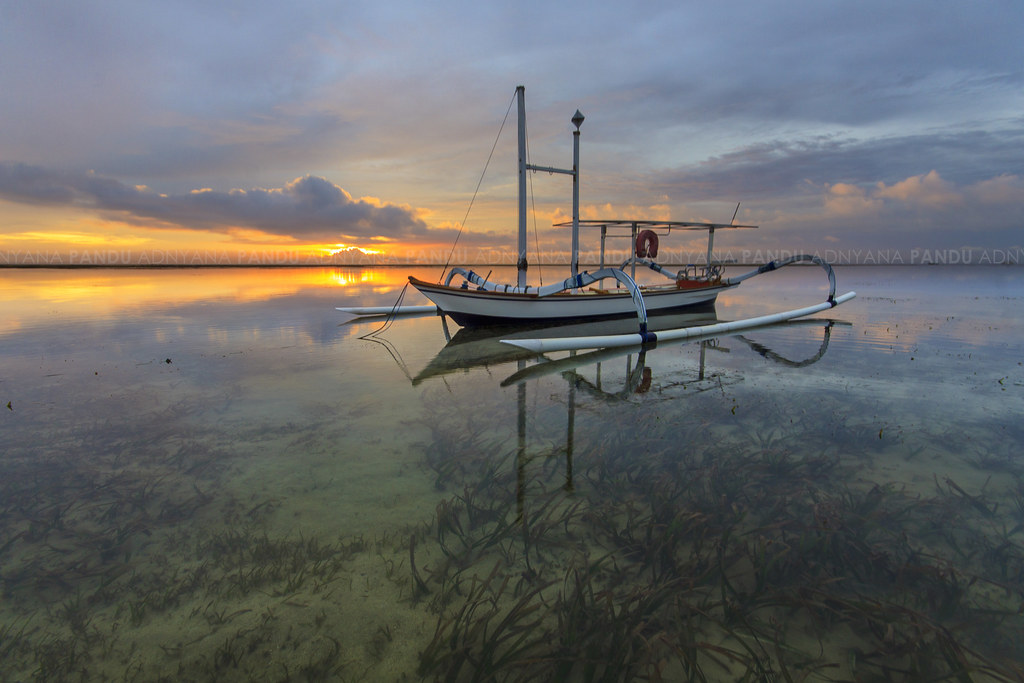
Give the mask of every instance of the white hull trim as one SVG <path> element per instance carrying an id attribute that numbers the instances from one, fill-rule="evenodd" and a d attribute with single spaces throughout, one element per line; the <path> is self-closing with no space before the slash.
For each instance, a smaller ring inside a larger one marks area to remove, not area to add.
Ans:
<path id="1" fill-rule="evenodd" d="M 543 297 L 526 294 L 515 294 L 430 284 L 410 277 L 413 285 L 427 298 L 435 303 L 440 312 L 451 317 L 460 325 L 463 320 L 480 321 L 515 321 L 528 322 L 611 318 L 637 315 L 637 308 L 629 293 L 624 289 L 609 291 L 605 293 L 593 292 L 554 294 Z M 643 300 L 648 314 L 712 304 L 720 293 L 736 286 L 726 284 L 690 289 L 671 287 L 643 289 Z"/>

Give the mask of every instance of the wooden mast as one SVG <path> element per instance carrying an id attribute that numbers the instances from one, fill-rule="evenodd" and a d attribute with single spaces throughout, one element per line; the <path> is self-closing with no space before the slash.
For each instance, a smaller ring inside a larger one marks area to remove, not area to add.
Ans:
<path id="1" fill-rule="evenodd" d="M 527 230 L 526 177 L 527 168 L 526 151 L 525 89 L 521 84 L 516 89 L 518 104 L 518 237 L 517 284 L 520 289 L 525 288 L 527 281 Z"/>

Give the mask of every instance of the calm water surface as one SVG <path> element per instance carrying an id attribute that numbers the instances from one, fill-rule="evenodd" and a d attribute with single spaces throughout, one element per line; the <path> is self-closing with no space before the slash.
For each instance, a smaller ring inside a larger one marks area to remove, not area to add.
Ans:
<path id="1" fill-rule="evenodd" d="M 859 267 L 838 269 L 839 291 L 856 290 L 858 298 L 813 320 L 652 350 L 531 356 L 433 317 L 352 322 L 334 306 L 393 304 L 409 274 L 435 281 L 439 269 L 0 270 L 0 579 L 0 680 L 517 680 L 521 679 L 812 680 L 934 679 L 1017 680 L 1024 670 L 1024 270 L 1006 267 Z M 816 303 L 826 291 L 818 269 L 794 268 L 753 279 L 720 299 L 713 316 L 726 321 Z"/>

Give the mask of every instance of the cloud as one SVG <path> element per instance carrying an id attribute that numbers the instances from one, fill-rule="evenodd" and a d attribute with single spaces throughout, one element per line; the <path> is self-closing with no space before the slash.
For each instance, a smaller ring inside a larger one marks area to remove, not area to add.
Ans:
<path id="1" fill-rule="evenodd" d="M 855 185 L 883 184 L 892 198 L 927 192 L 931 201 L 950 200 L 949 187 L 939 188 L 936 177 L 926 177 L 933 171 L 949 182 L 962 187 L 1001 175 L 1024 175 L 1024 120 L 999 131 L 937 131 L 926 134 L 863 139 L 835 136 L 810 136 L 788 140 L 780 139 L 747 145 L 697 163 L 661 171 L 647 180 L 652 188 L 676 200 L 746 200 L 786 196 L 809 186 L 818 187 L 843 183 Z M 920 180 L 897 186 L 916 176 Z"/>
<path id="2" fill-rule="evenodd" d="M 857 215 L 876 211 L 881 208 L 881 203 L 877 198 L 869 197 L 864 189 L 858 186 L 846 183 L 838 183 L 831 185 L 826 185 L 826 195 L 824 199 L 825 212 L 832 215 Z"/>
<path id="3" fill-rule="evenodd" d="M 936 171 L 932 170 L 925 175 L 914 176 L 889 186 L 879 182 L 875 195 L 879 197 L 893 199 L 908 203 L 939 207 L 962 202 L 962 195 L 949 183 L 942 179 Z"/>
<path id="4" fill-rule="evenodd" d="M 1005 174 L 975 184 L 967 189 L 969 195 L 987 204 L 997 205 L 1015 203 L 1019 204 L 1024 196 L 1024 177 L 1009 174 Z"/>
<path id="5" fill-rule="evenodd" d="M 969 184 L 959 184 L 946 180 L 936 169 L 889 183 L 857 184 L 846 183 L 822 184 L 816 199 L 808 198 L 803 211 L 796 213 L 784 211 L 772 222 L 795 239 L 810 239 L 821 231 L 833 236 L 839 245 L 872 244 L 880 248 L 956 248 L 969 243 L 986 248 L 1003 248 L 1018 243 L 1021 229 L 1024 225 L 1024 178 L 1009 173 Z"/>
<path id="6" fill-rule="evenodd" d="M 411 207 L 383 202 L 375 198 L 355 199 L 342 188 L 321 177 L 309 175 L 295 179 L 279 188 L 234 189 L 227 192 L 204 189 L 173 195 L 157 193 L 144 186 L 132 186 L 91 172 L 82 174 L 17 163 L 0 163 L 0 197 L 14 202 L 52 206 L 77 206 L 98 212 L 119 214 L 120 219 L 157 228 L 171 227 L 229 233 L 243 227 L 307 242 L 336 242 L 345 240 L 431 238 L 450 241 L 451 231 L 430 229 Z"/>

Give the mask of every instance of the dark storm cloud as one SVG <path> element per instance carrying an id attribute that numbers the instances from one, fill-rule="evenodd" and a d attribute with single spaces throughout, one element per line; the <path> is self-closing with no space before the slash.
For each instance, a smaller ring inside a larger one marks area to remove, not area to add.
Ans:
<path id="1" fill-rule="evenodd" d="M 0 163 L 0 197 L 14 202 L 53 206 L 78 206 L 102 213 L 114 213 L 122 220 L 158 227 L 175 227 L 223 232 L 236 228 L 248 228 L 305 241 L 333 241 L 382 237 L 389 239 L 436 236 L 441 239 L 450 239 L 449 231 L 428 229 L 410 208 L 364 199 L 354 199 L 341 188 L 321 177 L 307 176 L 295 180 L 280 188 L 221 191 L 198 190 L 184 194 L 164 195 L 143 187 L 135 187 L 96 174 L 55 171 L 25 164 Z"/>

